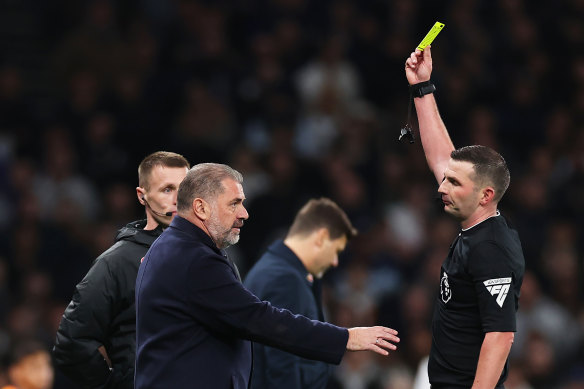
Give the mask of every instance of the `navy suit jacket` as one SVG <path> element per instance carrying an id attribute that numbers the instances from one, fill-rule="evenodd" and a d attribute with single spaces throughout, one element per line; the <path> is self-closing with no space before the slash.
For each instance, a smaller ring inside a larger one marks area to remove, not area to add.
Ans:
<path id="1" fill-rule="evenodd" d="M 298 257 L 281 240 L 273 243 L 266 252 L 252 268 L 246 277 L 245 286 L 259 298 L 270 302 L 275 306 L 281 307 L 310 318 L 323 321 L 324 317 L 321 306 L 320 280 L 310 282 L 307 278 L 308 272 Z M 332 368 L 329 364 L 319 361 L 310 360 L 258 343 L 254 343 L 253 348 L 254 371 L 251 387 L 255 389 L 273 388 L 284 389 L 320 389 L 325 388 Z"/>
<path id="2" fill-rule="evenodd" d="M 347 329 L 312 320 L 261 301 L 243 286 L 233 265 L 206 233 L 185 219 L 176 215 L 171 224 L 151 246 L 140 267 L 136 284 L 137 344 L 135 389 L 176 388 L 186 389 L 190 388 L 239 389 L 248 388 L 252 367 L 252 341 L 261 342 L 307 358 L 338 364 L 343 356 L 348 338 Z"/>

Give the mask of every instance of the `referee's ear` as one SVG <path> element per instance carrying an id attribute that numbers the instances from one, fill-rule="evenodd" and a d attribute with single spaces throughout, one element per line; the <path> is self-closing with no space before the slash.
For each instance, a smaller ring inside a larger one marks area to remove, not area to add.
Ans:
<path id="1" fill-rule="evenodd" d="M 492 186 L 488 186 L 481 189 L 481 197 L 478 203 L 482 206 L 486 206 L 494 201 L 495 195 L 495 190 Z"/>

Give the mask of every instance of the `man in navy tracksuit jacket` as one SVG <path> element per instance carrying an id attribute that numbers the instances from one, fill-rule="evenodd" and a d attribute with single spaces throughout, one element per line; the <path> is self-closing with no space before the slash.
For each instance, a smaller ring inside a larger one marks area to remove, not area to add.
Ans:
<path id="1" fill-rule="evenodd" d="M 349 239 L 358 234 L 345 213 L 333 200 L 325 198 L 309 200 L 298 212 L 284 240 L 279 240 L 273 243 L 247 274 L 244 285 L 261 299 L 312 319 L 324 321 L 321 293 L 321 278 L 328 269 L 338 265 L 339 255 L 345 248 Z M 275 388 L 282 389 L 325 389 L 332 370 L 331 365 L 323 362 L 310 360 L 258 343 L 253 344 L 254 371 L 251 389 Z"/>
<path id="2" fill-rule="evenodd" d="M 252 340 L 291 352 L 303 357 L 339 364 L 345 350 L 370 350 L 387 356 L 386 349 L 395 350 L 396 331 L 383 327 L 357 328 L 346 329 L 299 316 L 261 301 L 242 285 L 236 268 L 222 249 L 238 241 L 240 229 L 248 215 L 243 205 L 242 177 L 238 172 L 225 165 L 215 164 L 200 164 L 193 167 L 180 185 L 177 203 L 178 214 L 170 225 L 152 245 L 139 269 L 136 286 L 137 332 L 135 389 L 166 388 L 248 388 L 252 369 Z"/>

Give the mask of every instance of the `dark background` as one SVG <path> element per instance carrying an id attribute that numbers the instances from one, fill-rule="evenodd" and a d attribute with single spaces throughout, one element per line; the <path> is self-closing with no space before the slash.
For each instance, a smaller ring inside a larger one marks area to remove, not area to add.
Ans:
<path id="1" fill-rule="evenodd" d="M 437 20 L 447 25 L 433 44 L 434 80 L 439 108 L 456 146 L 481 143 L 501 152 L 509 164 L 513 180 L 499 208 L 520 231 L 527 267 L 507 388 L 584 388 L 582 275 L 584 192 L 584 1 L 469 0 L 429 2 L 418 0 L 242 0 L 188 1 L 184 0 L 68 1 L 0 0 L 0 352 L 4 352 L 13 337 L 38 337 L 50 347 L 63 309 L 94 258 L 111 244 L 117 228 L 144 215 L 135 197 L 138 163 L 149 153 L 160 149 L 182 153 L 191 163 L 224 162 L 242 171 L 250 218 L 242 230 L 241 242 L 230 250 L 244 274 L 272 240 L 283 235 L 299 207 L 310 197 L 328 196 L 341 204 L 361 233 L 342 256 L 340 267 L 326 274 L 325 294 L 330 322 L 346 326 L 382 324 L 398 329 L 402 339 L 399 351 L 384 359 L 368 353 L 349 353 L 336 371 L 331 388 L 409 389 L 421 359 L 428 353 L 430 313 L 439 278 L 439 266 L 458 230 L 457 223 L 444 215 L 437 201 L 435 180 L 427 168 L 420 143 L 396 142 L 407 116 L 408 90 L 403 62 Z M 58 373 L 54 389 L 72 387 Z"/>

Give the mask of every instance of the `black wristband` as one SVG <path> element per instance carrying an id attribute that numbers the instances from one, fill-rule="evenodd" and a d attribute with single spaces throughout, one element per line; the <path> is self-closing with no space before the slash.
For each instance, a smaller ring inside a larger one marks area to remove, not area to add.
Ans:
<path id="1" fill-rule="evenodd" d="M 419 97 L 435 92 L 436 88 L 434 84 L 430 81 L 427 81 L 419 83 L 412 85 L 410 85 L 410 91 L 412 95 L 414 98 Z"/>

